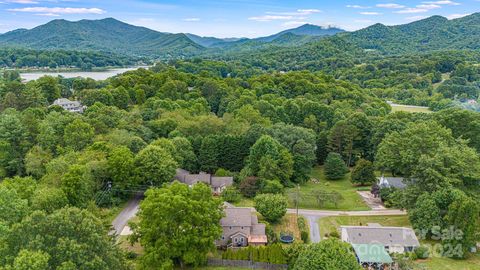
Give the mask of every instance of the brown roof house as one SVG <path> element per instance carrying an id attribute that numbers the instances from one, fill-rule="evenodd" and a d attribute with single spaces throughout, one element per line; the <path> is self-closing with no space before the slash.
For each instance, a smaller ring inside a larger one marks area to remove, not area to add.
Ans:
<path id="1" fill-rule="evenodd" d="M 233 177 L 221 177 L 213 176 L 210 174 L 201 172 L 198 174 L 192 174 L 188 171 L 183 169 L 177 169 L 175 179 L 182 183 L 192 186 L 198 182 L 202 182 L 206 184 L 211 186 L 213 193 L 220 194 L 227 187 L 233 185 Z"/>
<path id="2" fill-rule="evenodd" d="M 256 246 L 257 245 L 267 245 L 267 237 L 265 233 L 265 224 L 259 223 L 257 217 L 250 208 L 228 207 L 225 208 L 225 216 L 220 221 L 223 231 L 221 239 L 216 241 L 217 246 L 238 247 L 244 247 L 250 245 Z"/>

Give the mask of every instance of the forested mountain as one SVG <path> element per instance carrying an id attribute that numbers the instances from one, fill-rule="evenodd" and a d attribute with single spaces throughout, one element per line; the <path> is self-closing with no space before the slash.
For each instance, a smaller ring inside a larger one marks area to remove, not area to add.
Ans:
<path id="1" fill-rule="evenodd" d="M 313 36 L 317 37 L 322 36 L 332 36 L 339 33 L 345 32 L 345 30 L 339 28 L 333 27 L 323 27 L 315 25 L 309 24 L 305 24 L 301 26 L 293 29 L 285 30 L 276 34 L 270 36 L 258 38 L 256 40 L 264 42 L 269 42 L 273 41 L 286 34 L 293 34 L 297 36 Z"/>
<path id="2" fill-rule="evenodd" d="M 147 28 L 130 25 L 111 18 L 99 20 L 83 20 L 76 22 L 72 22 L 64 20 L 54 20 L 44 25 L 39 26 L 30 30 L 17 30 L 0 35 L 0 45 L 20 46 L 35 49 L 56 49 L 111 52 L 130 55 L 160 57 L 181 56 L 190 55 L 198 52 L 204 48 L 191 40 L 186 35 L 182 34 L 175 34 L 161 33 Z"/>
<path id="3" fill-rule="evenodd" d="M 469 16 L 452 20 L 439 16 L 434 16 L 418 21 L 403 25 L 393 26 L 386 26 L 381 24 L 377 24 L 355 32 L 343 34 L 344 37 L 361 48 L 368 49 L 378 50 L 383 53 L 393 54 L 402 53 L 429 52 L 428 51 L 451 49 L 480 49 L 480 44 L 479 40 L 480 34 L 480 13 L 476 13 Z"/>
<path id="4" fill-rule="evenodd" d="M 235 42 L 246 39 L 244 38 L 223 38 L 209 37 L 204 37 L 193 34 L 187 33 L 186 36 L 196 43 L 202 46 L 209 48 L 211 47 L 222 46 L 229 43 Z"/>

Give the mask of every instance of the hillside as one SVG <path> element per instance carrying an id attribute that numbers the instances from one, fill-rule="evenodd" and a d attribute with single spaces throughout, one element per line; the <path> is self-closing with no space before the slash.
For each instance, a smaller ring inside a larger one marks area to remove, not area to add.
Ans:
<path id="1" fill-rule="evenodd" d="M 101 51 L 140 56 L 187 56 L 197 53 L 204 48 L 191 40 L 186 35 L 182 34 L 173 34 L 161 33 L 147 28 L 130 25 L 111 18 L 99 20 L 84 20 L 73 22 L 62 20 L 54 20 L 48 23 L 29 30 L 22 29 L 9 32 L 0 36 L 0 45 L 5 46 L 16 46 L 34 49 L 56 49 L 94 51 Z"/>
<path id="2" fill-rule="evenodd" d="M 392 54 L 407 53 L 428 52 L 437 50 L 464 49 L 471 49 L 475 50 L 480 48 L 480 13 L 476 13 L 469 16 L 452 20 L 439 16 L 434 16 L 418 21 L 403 25 L 393 26 L 387 26 L 380 24 L 376 24 L 356 32 L 341 34 L 351 42 L 364 49 L 378 50 L 382 53 Z"/>
<path id="3" fill-rule="evenodd" d="M 292 29 L 285 30 L 276 34 L 270 36 L 258 38 L 256 40 L 264 42 L 269 42 L 273 41 L 282 36 L 286 34 L 293 34 L 297 36 L 312 36 L 317 37 L 332 36 L 339 33 L 345 32 L 345 30 L 339 28 L 331 27 L 326 28 L 319 26 L 310 24 L 306 24 L 299 27 Z"/>

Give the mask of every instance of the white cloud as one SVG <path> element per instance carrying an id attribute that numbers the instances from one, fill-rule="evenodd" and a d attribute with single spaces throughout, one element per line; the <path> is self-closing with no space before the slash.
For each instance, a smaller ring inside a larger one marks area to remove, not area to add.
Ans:
<path id="1" fill-rule="evenodd" d="M 448 0 L 441 0 L 439 1 L 427 1 L 422 3 L 426 4 L 441 5 L 456 5 L 454 6 L 460 5 L 460 3 Z"/>
<path id="2" fill-rule="evenodd" d="M 422 5 L 417 5 L 417 8 L 424 9 L 434 9 L 441 8 L 441 6 L 440 5 L 432 4 L 420 4 Z"/>
<path id="3" fill-rule="evenodd" d="M 21 4 L 37 4 L 40 2 L 33 0 L 10 0 L 6 2 Z"/>
<path id="4" fill-rule="evenodd" d="M 201 20 L 200 18 L 184 18 L 183 21 L 190 22 L 197 22 Z"/>
<path id="5" fill-rule="evenodd" d="M 372 8 L 368 6 L 354 5 L 346 5 L 347 8 L 360 9 L 367 9 Z"/>
<path id="6" fill-rule="evenodd" d="M 315 9 L 298 9 L 297 12 L 302 15 L 309 15 L 322 12 L 321 10 Z"/>
<path id="7" fill-rule="evenodd" d="M 392 3 L 386 3 L 384 4 L 377 4 L 376 6 L 380 8 L 397 9 L 405 8 L 405 6 L 403 5 Z"/>
<path id="8" fill-rule="evenodd" d="M 395 13 L 402 14 L 408 14 L 423 13 L 427 12 L 430 10 L 423 8 L 405 8 L 407 9 L 400 10 L 395 12 Z"/>
<path id="9" fill-rule="evenodd" d="M 292 16 L 278 15 L 265 15 L 261 16 L 249 17 L 248 20 L 250 20 L 262 22 L 267 22 L 277 20 L 291 20 L 295 17 Z"/>
<path id="10" fill-rule="evenodd" d="M 452 19 L 456 19 L 471 15 L 471 13 L 466 13 L 468 14 L 452 14 L 447 16 L 447 18 L 451 20 Z"/>
<path id="11" fill-rule="evenodd" d="M 15 12 L 21 12 L 36 13 L 40 14 L 44 13 L 45 14 L 49 13 L 56 14 L 104 14 L 105 12 L 104 10 L 97 8 L 72 8 L 68 7 L 64 8 L 60 7 L 28 7 L 24 8 L 18 8 L 8 9 L 8 11 Z"/>
<path id="12" fill-rule="evenodd" d="M 61 16 L 59 14 L 51 13 L 37 13 L 39 14 L 35 14 L 33 15 L 40 16 L 53 17 L 57 17 Z"/>
<path id="13" fill-rule="evenodd" d="M 382 15 L 382 13 L 376 12 L 361 12 L 358 14 L 365 15 L 370 15 L 374 16 L 378 15 Z"/>

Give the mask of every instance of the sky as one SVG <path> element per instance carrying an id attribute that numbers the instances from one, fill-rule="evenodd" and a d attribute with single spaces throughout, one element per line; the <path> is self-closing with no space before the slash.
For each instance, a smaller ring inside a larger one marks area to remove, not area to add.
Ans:
<path id="1" fill-rule="evenodd" d="M 29 29 L 55 19 L 77 20 L 84 19 L 100 19 L 110 17 L 132 24 L 147 27 L 158 31 L 175 33 L 186 32 L 205 36 L 228 37 L 253 37 L 264 36 L 308 23 L 324 26 L 335 26 L 350 31 L 357 30 L 376 23 L 391 25 L 403 24 L 435 15 L 441 15 L 450 19 L 454 19 L 480 11 L 480 0 L 382 0 L 283 0 L 122 0 L 0 0 L 0 33 L 20 28 Z"/>

